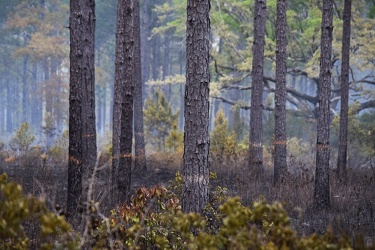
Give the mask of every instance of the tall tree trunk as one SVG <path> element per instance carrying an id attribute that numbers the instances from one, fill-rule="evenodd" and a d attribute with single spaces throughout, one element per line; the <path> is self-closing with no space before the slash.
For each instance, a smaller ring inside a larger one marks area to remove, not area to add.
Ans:
<path id="1" fill-rule="evenodd" d="M 97 92 L 97 103 L 96 112 L 97 116 L 96 125 L 98 134 L 102 134 L 102 118 L 103 120 L 102 111 L 103 100 L 102 98 L 103 88 L 101 86 L 97 86 L 96 90 Z"/>
<path id="2" fill-rule="evenodd" d="M 170 42 L 171 38 L 170 31 L 165 32 L 163 47 L 164 52 L 163 55 L 162 74 L 162 80 L 164 81 L 170 74 L 169 68 L 170 64 Z M 163 89 L 165 94 L 168 101 L 171 101 L 171 97 L 172 93 L 171 89 L 171 85 L 170 83 L 166 85 L 163 85 Z"/>
<path id="3" fill-rule="evenodd" d="M 110 95 L 110 103 L 113 103 L 113 105 L 110 105 L 109 119 L 109 127 L 112 128 L 113 128 L 113 123 L 114 119 L 113 115 L 115 111 L 114 110 L 115 96 L 115 92 L 114 94 L 115 89 L 114 84 L 112 86 L 112 83 L 109 87 Z M 111 78 L 112 82 L 114 82 L 115 81 L 115 77 L 113 75 Z"/>
<path id="4" fill-rule="evenodd" d="M 321 30 L 321 46 L 320 69 L 318 93 L 319 105 L 318 110 L 316 156 L 316 169 L 315 178 L 314 201 L 314 206 L 317 208 L 327 209 L 330 204 L 329 166 L 330 148 L 329 142 L 330 130 L 330 117 L 331 71 L 332 39 L 333 27 L 332 23 L 333 17 L 333 0 L 325 0 L 323 3 L 323 8 Z"/>
<path id="5" fill-rule="evenodd" d="M 34 63 L 32 69 L 32 78 L 31 83 L 32 81 L 31 94 L 32 98 L 31 107 L 31 119 L 32 123 L 35 128 L 39 128 L 41 124 L 42 120 L 42 103 L 40 89 L 38 85 L 38 67 L 37 63 Z"/>
<path id="6" fill-rule="evenodd" d="M 141 45 L 140 22 L 140 11 L 139 0 L 134 0 L 134 73 L 133 77 L 134 87 L 134 126 L 135 148 L 135 170 L 142 172 L 146 172 L 147 168 L 146 168 L 145 145 L 144 134 L 143 111 L 143 87 L 141 61 Z"/>
<path id="7" fill-rule="evenodd" d="M 341 97 L 340 120 L 339 143 L 338 157 L 337 164 L 337 177 L 345 179 L 346 174 L 347 156 L 348 129 L 348 106 L 349 84 L 349 74 L 350 52 L 350 46 L 351 24 L 351 7 L 352 3 L 351 0 L 345 0 L 344 6 L 343 23 L 342 53 L 341 80 Z"/>
<path id="8" fill-rule="evenodd" d="M 3 87 L 1 88 L 0 99 L 0 132 L 3 136 L 5 134 L 6 130 L 5 126 L 6 124 L 6 119 L 5 115 L 6 111 L 6 90 L 4 87 L 6 82 L 4 78 L 0 80 L 1 87 L 2 85 Z M 4 74 L 4 72 L 2 72 L 0 73 Z"/>
<path id="9" fill-rule="evenodd" d="M 101 134 L 103 133 L 102 121 L 103 119 L 103 111 L 102 107 L 104 102 L 105 102 L 105 99 L 103 99 L 103 92 L 105 92 L 105 86 L 100 86 L 100 84 L 96 86 L 98 91 L 97 92 L 97 116 L 96 125 L 98 133 Z M 101 55 L 100 46 L 97 50 L 97 66 L 100 67 L 101 67 Z"/>
<path id="10" fill-rule="evenodd" d="M 29 96 L 30 92 L 29 90 L 28 71 L 27 67 L 28 65 L 28 59 L 27 55 L 24 59 L 23 64 L 23 71 L 22 75 L 23 79 L 22 96 L 22 118 L 23 122 L 30 122 L 29 116 L 30 118 L 29 102 L 30 104 Z"/>
<path id="11" fill-rule="evenodd" d="M 184 99 L 185 85 L 186 84 L 182 83 L 180 85 L 180 102 L 179 119 L 179 129 L 182 131 L 184 128 Z"/>
<path id="12" fill-rule="evenodd" d="M 46 109 L 46 113 L 50 113 L 52 115 L 53 106 L 52 103 L 52 93 L 50 81 L 51 81 L 50 77 L 49 64 L 50 63 L 47 62 L 43 63 L 44 73 L 44 97 L 46 105 L 45 107 Z"/>
<path id="13" fill-rule="evenodd" d="M 274 145 L 275 149 L 274 166 L 274 184 L 284 183 L 287 172 L 287 163 L 286 158 L 287 154 L 286 145 L 286 96 L 286 73 L 287 69 L 286 58 L 286 49 L 287 43 L 286 32 L 287 28 L 286 13 L 287 5 L 286 0 L 278 0 L 277 3 L 276 37 L 276 79 L 275 102 L 275 138 Z"/>
<path id="14" fill-rule="evenodd" d="M 134 87 L 133 82 L 134 26 L 134 11 L 133 0 L 118 0 L 117 5 L 116 55 L 115 64 L 115 83 L 113 115 L 113 150 L 112 173 L 113 192 L 112 197 L 113 205 L 117 205 L 125 201 L 129 195 L 131 182 L 132 142 L 133 94 Z"/>
<path id="15" fill-rule="evenodd" d="M 18 76 L 16 79 L 17 85 L 16 83 L 12 90 L 12 95 L 13 95 L 12 99 L 12 103 L 13 111 L 12 109 L 13 128 L 19 128 L 19 127 L 22 122 L 21 123 L 22 113 L 20 112 L 15 112 L 17 108 L 21 106 L 21 98 L 19 94 L 21 92 L 20 85 L 21 84 L 17 84 L 20 82 L 20 80 Z"/>
<path id="16" fill-rule="evenodd" d="M 150 72 L 150 64 L 151 58 L 150 47 L 150 43 L 148 39 L 150 35 L 150 27 L 149 21 L 151 13 L 151 11 L 149 7 L 149 0 L 143 0 L 142 10 L 141 17 L 142 22 L 141 27 L 141 56 L 142 66 L 141 64 L 142 70 L 142 85 L 143 91 L 142 95 L 143 101 L 147 98 L 147 96 L 144 90 L 145 88 L 145 83 L 149 80 Z"/>
<path id="17" fill-rule="evenodd" d="M 102 107 L 102 119 L 101 123 L 102 122 L 101 126 L 103 131 L 102 131 L 104 135 L 105 129 L 106 131 L 107 119 L 107 86 L 104 86 L 103 93 L 103 101 L 101 109 Z"/>
<path id="18" fill-rule="evenodd" d="M 152 78 L 153 80 L 157 80 L 159 76 L 159 64 L 160 46 L 160 37 L 159 35 L 155 35 L 152 39 Z"/>
<path id="19" fill-rule="evenodd" d="M 184 129 L 184 97 L 185 87 L 185 83 L 181 83 L 180 86 L 180 102 L 179 121 L 179 129 L 182 130 Z M 179 68 L 179 74 L 182 75 L 184 70 L 184 62 L 186 62 L 184 55 L 185 53 L 184 54 L 181 50 L 179 53 L 179 61 L 180 59 Z"/>
<path id="20" fill-rule="evenodd" d="M 185 111 L 185 122 L 183 168 L 182 172 L 183 176 L 182 191 L 182 210 L 187 211 L 202 212 L 208 201 L 209 165 L 208 159 L 209 153 L 209 84 L 210 80 L 209 67 L 209 56 L 210 44 L 209 40 L 210 26 L 210 19 L 209 15 L 210 7 L 210 0 L 197 1 L 193 0 L 188 0 L 187 9 L 186 53 L 187 62 L 186 69 Z"/>
<path id="21" fill-rule="evenodd" d="M 12 133 L 13 131 L 13 116 L 12 112 L 14 103 L 13 102 L 13 96 L 12 85 L 11 85 L 9 80 L 9 76 L 5 76 L 6 95 L 6 104 L 7 102 L 6 109 L 6 130 L 8 133 Z"/>
<path id="22" fill-rule="evenodd" d="M 265 34 L 266 12 L 266 0 L 256 0 L 254 10 L 254 40 L 252 50 L 253 54 L 252 67 L 252 82 L 251 105 L 250 128 L 250 132 L 249 167 L 257 172 L 262 171 L 263 165 L 262 133 L 262 116 L 263 100 L 262 96 L 263 92 L 263 76 L 264 54 Z"/>
<path id="23" fill-rule="evenodd" d="M 71 216 L 70 220 L 75 226 L 80 221 L 77 209 L 80 203 L 86 204 L 91 198 L 88 193 L 89 184 L 91 179 L 96 160 L 97 151 L 96 144 L 95 111 L 95 95 L 94 91 L 95 77 L 94 43 L 95 21 L 95 0 L 70 0 L 70 85 L 69 108 L 69 149 L 68 172 L 68 195 L 67 206 L 68 212 Z"/>
<path id="24" fill-rule="evenodd" d="M 5 90 L 6 89 L 2 88 L 0 99 L 0 132 L 3 136 L 5 133 L 5 126 L 6 122 L 5 115 L 6 105 L 5 94 Z M 4 84 L 3 80 L 2 82 L 1 80 L 2 84 Z"/>
<path id="25" fill-rule="evenodd" d="M 169 77 L 169 68 L 170 46 L 170 42 L 171 38 L 170 33 L 168 30 L 165 34 L 163 46 L 163 50 L 164 52 L 163 57 L 163 61 L 162 70 L 163 68 L 162 75 L 162 80 L 165 80 L 168 75 Z M 168 99 L 168 94 L 167 97 Z"/>
<path id="26" fill-rule="evenodd" d="M 46 93 L 46 112 L 50 117 L 50 123 L 46 124 L 49 128 L 47 136 L 47 141 L 46 146 L 48 150 L 51 147 L 54 141 L 56 133 L 56 128 L 57 128 L 56 124 L 62 123 L 62 114 L 61 110 L 62 106 L 57 105 L 59 97 L 59 88 L 57 70 L 58 66 L 58 62 L 56 58 L 51 58 L 51 64 L 49 69 L 47 62 L 45 70 L 48 75 L 48 80 L 46 80 L 46 88 L 47 86 Z"/>

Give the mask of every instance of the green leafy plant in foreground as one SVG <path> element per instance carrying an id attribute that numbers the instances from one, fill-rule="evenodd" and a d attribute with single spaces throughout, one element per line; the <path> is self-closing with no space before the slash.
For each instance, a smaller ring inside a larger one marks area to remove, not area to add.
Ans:
<path id="1" fill-rule="evenodd" d="M 25 197 L 22 193 L 22 189 L 20 185 L 13 182 L 9 182 L 6 174 L 1 174 L 0 179 L 0 249 L 29 249 L 30 244 L 30 240 L 26 235 L 24 230 L 23 223 L 35 221 L 39 222 L 40 228 L 40 249 L 56 249 L 60 248 L 77 249 L 76 244 L 70 233 L 71 229 L 70 225 L 66 222 L 64 217 L 55 214 L 48 210 L 45 204 L 45 202 L 35 197 L 29 196 Z"/>
<path id="2" fill-rule="evenodd" d="M 97 249 L 109 248 L 110 244 L 113 248 L 142 249 L 351 249 L 350 242 L 347 237 L 333 234 L 329 229 L 325 235 L 314 234 L 308 237 L 302 237 L 293 229 L 290 219 L 281 203 L 268 204 L 263 200 L 255 201 L 251 207 L 243 205 L 238 197 L 226 198 L 226 188 L 217 188 L 211 195 L 211 202 L 203 214 L 183 213 L 180 206 L 178 195 L 170 190 L 179 190 L 180 175 L 178 173 L 175 180 L 168 189 L 162 187 L 144 188 L 139 189 L 129 204 L 125 204 L 115 211 L 110 219 L 110 231 L 104 222 L 96 231 L 97 243 Z"/>
<path id="3" fill-rule="evenodd" d="M 181 175 L 177 174 L 175 181 L 170 182 L 168 189 L 160 186 L 148 188 L 142 187 L 133 195 L 130 203 L 121 205 L 118 209 L 111 211 L 111 215 L 107 219 L 99 212 L 97 203 L 90 212 L 89 231 L 80 239 L 82 247 L 93 249 L 303 249 L 353 249 L 348 237 L 334 233 L 330 229 L 323 235 L 313 234 L 307 237 L 300 236 L 293 227 L 290 219 L 281 203 L 268 204 L 262 199 L 256 201 L 250 206 L 243 205 L 238 197 L 227 198 L 225 188 L 217 188 L 211 193 L 210 202 L 203 214 L 189 213 L 183 213 L 180 206 L 179 193 L 181 181 Z M 23 196 L 19 184 L 9 183 L 4 173 L 0 178 L 1 191 L 0 208 L 0 246 L 6 249 L 28 249 L 30 241 L 25 234 L 22 223 L 28 220 L 38 220 L 40 224 L 41 249 L 79 249 L 77 234 L 73 232 L 63 217 L 51 213 L 45 206 L 44 202 L 36 198 Z M 356 249 L 370 249 L 363 244 L 357 243 Z"/>

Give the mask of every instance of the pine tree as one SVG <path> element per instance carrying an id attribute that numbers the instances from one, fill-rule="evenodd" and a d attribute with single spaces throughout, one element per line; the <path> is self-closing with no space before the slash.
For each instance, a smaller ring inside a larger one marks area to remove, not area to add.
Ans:
<path id="1" fill-rule="evenodd" d="M 118 0 L 117 7 L 116 45 L 114 96 L 113 113 L 113 123 L 112 176 L 112 205 L 118 205 L 127 200 L 130 194 L 132 154 L 133 122 L 133 102 L 134 86 L 133 82 L 134 66 L 134 11 L 133 0 Z"/>
<path id="2" fill-rule="evenodd" d="M 169 134 L 173 124 L 177 122 L 178 117 L 178 113 L 173 113 L 172 108 L 166 98 L 164 92 L 156 90 L 154 99 L 151 95 L 145 102 L 144 114 L 145 128 L 146 138 L 151 144 L 156 145 L 159 151 L 164 150 L 165 148 L 165 142 L 166 138 Z"/>
<path id="3" fill-rule="evenodd" d="M 286 47 L 287 43 L 286 36 L 287 27 L 286 14 L 287 5 L 286 0 L 278 0 L 277 3 L 276 37 L 276 79 L 275 102 L 275 138 L 274 145 L 275 149 L 274 164 L 274 184 L 280 183 L 285 181 L 285 177 L 287 173 L 287 163 L 286 158 L 287 154 L 286 133 L 286 73 L 287 69 L 286 60 Z"/>
<path id="4" fill-rule="evenodd" d="M 96 139 L 95 114 L 95 95 L 94 91 L 95 77 L 94 42 L 95 20 L 95 4 L 94 0 L 78 0 L 70 2 L 70 85 L 69 108 L 69 149 L 68 172 L 68 190 L 67 211 L 71 217 L 70 220 L 73 224 L 78 225 L 79 219 L 78 206 L 87 202 L 90 198 L 88 195 L 89 182 L 91 179 L 97 156 Z"/>
<path id="5" fill-rule="evenodd" d="M 210 29 L 210 0 L 203 0 L 199 1 L 193 0 L 188 0 L 187 5 L 187 9 L 186 52 L 186 73 L 185 104 L 184 115 L 185 119 L 183 168 L 182 171 L 183 180 L 182 187 L 182 210 L 189 212 L 202 212 L 208 201 L 209 165 L 208 159 L 209 153 L 209 86 L 210 80 L 209 63 L 210 41 L 209 43 Z"/>
<path id="6" fill-rule="evenodd" d="M 255 0 L 254 10 L 254 38 L 252 50 L 253 54 L 252 69 L 252 83 L 251 102 L 250 125 L 250 130 L 249 139 L 250 143 L 249 148 L 249 167 L 256 172 L 262 171 L 263 167 L 263 159 L 262 136 L 262 125 L 263 103 L 263 77 L 264 53 L 265 35 L 266 13 L 266 0 Z"/>
<path id="7" fill-rule="evenodd" d="M 347 156 L 348 132 L 348 115 L 349 109 L 348 105 L 349 93 L 349 73 L 350 51 L 351 20 L 351 0 L 345 0 L 344 4 L 343 27 L 342 50 L 341 82 L 341 97 L 340 120 L 339 147 L 338 153 L 337 166 L 337 177 L 345 179 L 346 174 Z"/>
<path id="8" fill-rule="evenodd" d="M 330 131 L 330 106 L 331 84 L 331 65 L 333 24 L 333 0 L 325 0 L 323 3 L 323 8 L 321 28 L 321 45 L 320 68 L 318 94 L 319 104 L 318 111 L 317 132 L 316 155 L 315 187 L 314 192 L 314 206 L 317 208 L 327 209 L 330 205 L 330 195 L 329 172 L 329 167 L 330 147 L 329 143 Z"/>

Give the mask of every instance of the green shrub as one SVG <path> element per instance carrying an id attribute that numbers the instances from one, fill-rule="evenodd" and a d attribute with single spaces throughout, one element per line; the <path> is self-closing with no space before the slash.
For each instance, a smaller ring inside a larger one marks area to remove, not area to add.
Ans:
<path id="1" fill-rule="evenodd" d="M 308 237 L 302 237 L 293 229 L 290 219 L 281 203 L 268 204 L 262 199 L 255 201 L 251 207 L 243 205 L 238 197 L 226 199 L 226 189 L 218 188 L 211 194 L 211 201 L 202 215 L 193 213 L 182 213 L 178 196 L 174 191 L 179 192 L 181 176 L 177 175 L 175 180 L 168 189 L 160 187 L 147 188 L 141 187 L 132 198 L 130 203 L 122 205 L 118 210 L 113 211 L 108 223 L 103 223 L 95 230 L 96 244 L 95 249 L 100 249 L 112 247 L 116 248 L 139 249 L 351 249 L 349 240 L 346 236 L 334 235 L 329 229 L 325 235 L 314 234 Z"/>
<path id="2" fill-rule="evenodd" d="M 236 158 L 238 151 L 236 137 L 234 133 L 229 131 L 228 126 L 228 119 L 226 118 L 223 110 L 220 108 L 216 115 L 214 123 L 214 128 L 211 133 L 210 138 L 210 156 L 214 159 L 221 163 L 224 161 L 230 162 Z"/>
<path id="3" fill-rule="evenodd" d="M 12 137 L 9 143 L 10 148 L 15 151 L 22 153 L 26 153 L 28 151 L 35 140 L 35 136 L 33 135 L 32 134 L 29 128 L 29 123 L 25 122 L 21 124 L 19 128 Z"/>
<path id="4" fill-rule="evenodd" d="M 9 183 L 5 174 L 0 177 L 1 194 L 0 199 L 0 236 L 2 249 L 28 249 L 31 241 L 27 237 L 22 226 L 25 221 L 36 220 L 40 223 L 40 249 L 79 249 L 78 239 L 82 248 L 99 249 L 302 249 L 352 249 L 349 238 L 344 235 L 334 234 L 329 228 L 324 235 L 313 234 L 309 236 L 300 236 L 291 224 L 291 220 L 281 203 L 268 204 L 262 199 L 257 200 L 250 206 L 245 206 L 238 197 L 227 198 L 226 189 L 218 187 L 211 193 L 210 202 L 203 214 L 189 213 L 183 213 L 180 205 L 181 175 L 177 174 L 175 181 L 170 182 L 168 189 L 160 186 L 148 188 L 142 187 L 133 196 L 130 203 L 121 205 L 118 209 L 112 211 L 108 218 L 100 213 L 98 203 L 90 202 L 87 221 L 89 225 L 79 240 L 62 216 L 55 215 L 46 208 L 44 202 L 34 197 L 24 197 L 20 186 L 14 183 Z M 358 249 L 368 249 L 361 240 L 357 244 Z"/>
<path id="5" fill-rule="evenodd" d="M 52 147 L 51 146 L 48 152 L 48 155 L 53 161 L 58 162 L 66 162 L 67 160 L 68 153 L 69 139 L 69 131 L 67 130 L 65 130 L 61 136 L 61 137 L 57 139 L 54 143 Z"/>
<path id="6" fill-rule="evenodd" d="M 170 151 L 175 152 L 182 153 L 183 151 L 183 146 L 184 148 L 183 142 L 184 144 L 184 137 L 183 139 L 184 134 L 183 132 L 178 130 L 178 127 L 176 122 L 174 122 L 172 126 L 172 129 L 169 134 L 167 138 L 165 143 L 167 147 L 167 149 L 172 150 Z"/>
<path id="7" fill-rule="evenodd" d="M 166 138 L 169 134 L 173 124 L 176 123 L 177 125 L 178 116 L 178 112 L 173 114 L 172 108 L 165 95 L 163 91 L 155 91 L 155 99 L 153 96 L 149 96 L 145 103 L 144 111 L 144 115 L 145 131 L 146 141 L 157 147 L 159 151 L 165 149 L 165 142 Z"/>
<path id="8" fill-rule="evenodd" d="M 358 154 L 362 155 L 366 157 L 375 155 L 375 112 L 373 111 L 359 115 L 357 110 L 359 105 L 357 102 L 349 107 L 348 120 L 348 143 L 349 147 L 348 151 L 353 153 L 353 155 Z M 336 115 L 333 120 L 332 125 L 332 144 L 336 146 L 339 144 L 339 129 L 340 119 L 339 115 Z"/>
<path id="9" fill-rule="evenodd" d="M 71 230 L 70 226 L 65 220 L 63 216 L 56 215 L 48 210 L 44 202 L 38 198 L 29 196 L 27 197 L 23 196 L 21 186 L 16 183 L 9 182 L 6 174 L 2 174 L 0 178 L 0 237 L 1 241 L 0 246 L 3 249 L 29 249 L 30 239 L 26 236 L 23 225 L 27 221 L 37 221 L 40 226 L 40 235 L 41 249 L 62 249 L 66 248 L 71 249 L 76 249 L 76 243 L 71 234 Z"/>
<path id="10" fill-rule="evenodd" d="M 295 137 L 291 138 L 288 138 L 287 143 L 287 150 L 288 154 L 295 157 L 296 156 L 303 155 L 307 153 L 311 150 L 310 146 L 306 143 L 301 140 L 303 139 L 299 139 Z"/>

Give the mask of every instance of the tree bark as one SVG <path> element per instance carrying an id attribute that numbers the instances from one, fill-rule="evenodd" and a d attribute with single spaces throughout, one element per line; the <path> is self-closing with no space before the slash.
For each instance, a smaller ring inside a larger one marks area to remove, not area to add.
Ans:
<path id="1" fill-rule="evenodd" d="M 344 180 L 346 175 L 347 155 L 348 131 L 348 107 L 349 85 L 349 76 L 350 54 L 350 46 L 351 24 L 351 7 L 352 3 L 351 0 L 345 0 L 344 4 L 343 23 L 342 53 L 341 80 L 341 99 L 340 116 L 339 139 L 339 145 L 337 165 L 337 175 L 339 178 Z"/>
<path id="2" fill-rule="evenodd" d="M 143 98 L 143 83 L 142 79 L 141 56 L 141 45 L 140 22 L 140 11 L 139 0 L 134 0 L 134 72 L 134 110 L 134 126 L 135 148 L 135 169 L 143 174 L 147 169 L 146 165 L 145 148 L 144 131 L 143 106 L 144 105 Z"/>
<path id="3" fill-rule="evenodd" d="M 133 98 L 134 84 L 133 86 L 134 40 L 134 11 L 133 0 L 118 0 L 117 5 L 117 18 L 115 68 L 114 101 L 113 114 L 113 149 L 112 172 L 112 180 L 113 188 L 112 197 L 113 205 L 118 205 L 126 200 L 130 192 L 132 155 L 132 140 Z"/>
<path id="4" fill-rule="evenodd" d="M 264 54 L 265 34 L 266 12 L 266 0 L 256 0 L 254 10 L 254 40 L 252 50 L 253 54 L 252 67 L 252 83 L 251 104 L 250 127 L 249 167 L 257 172 L 262 171 L 263 167 L 262 131 L 262 112 L 263 102 L 262 98 L 263 90 L 263 76 Z"/>
<path id="5" fill-rule="evenodd" d="M 287 42 L 286 31 L 287 27 L 286 14 L 287 5 L 286 0 L 278 0 L 277 3 L 276 37 L 276 78 L 275 101 L 275 138 L 274 145 L 275 149 L 274 164 L 274 184 L 284 183 L 287 172 L 287 163 L 286 158 L 287 154 L 286 143 L 287 138 L 286 137 L 286 74 L 287 70 L 286 57 L 286 50 Z"/>
<path id="6" fill-rule="evenodd" d="M 79 205 L 87 203 L 91 198 L 88 193 L 89 183 L 91 179 L 96 160 L 97 153 L 96 148 L 95 109 L 95 96 L 94 89 L 95 77 L 94 44 L 95 20 L 95 0 L 70 0 L 70 85 L 69 108 L 69 149 L 68 172 L 68 190 L 67 209 L 70 216 L 69 219 L 74 225 L 78 225 L 80 218 L 77 210 Z"/>
<path id="7" fill-rule="evenodd" d="M 209 151 L 209 84 L 210 80 L 209 67 L 209 56 L 210 44 L 209 40 L 210 26 L 210 19 L 209 15 L 210 7 L 210 0 L 204 0 L 199 1 L 193 0 L 188 0 L 187 5 L 186 59 L 187 57 L 186 74 L 185 107 L 185 122 L 183 168 L 182 201 L 182 210 L 187 211 L 202 212 L 208 201 L 209 165 L 208 159 Z"/>
<path id="8" fill-rule="evenodd" d="M 321 45 L 320 68 L 318 95 L 319 103 L 318 111 L 317 132 L 316 155 L 316 169 L 315 178 L 314 201 L 314 206 L 319 209 L 327 209 L 330 205 L 330 195 L 329 191 L 330 187 L 329 180 L 329 167 L 330 147 L 329 143 L 330 129 L 330 117 L 331 71 L 332 39 L 333 27 L 332 23 L 333 19 L 333 0 L 325 0 L 323 3 L 323 8 L 321 30 Z"/>

